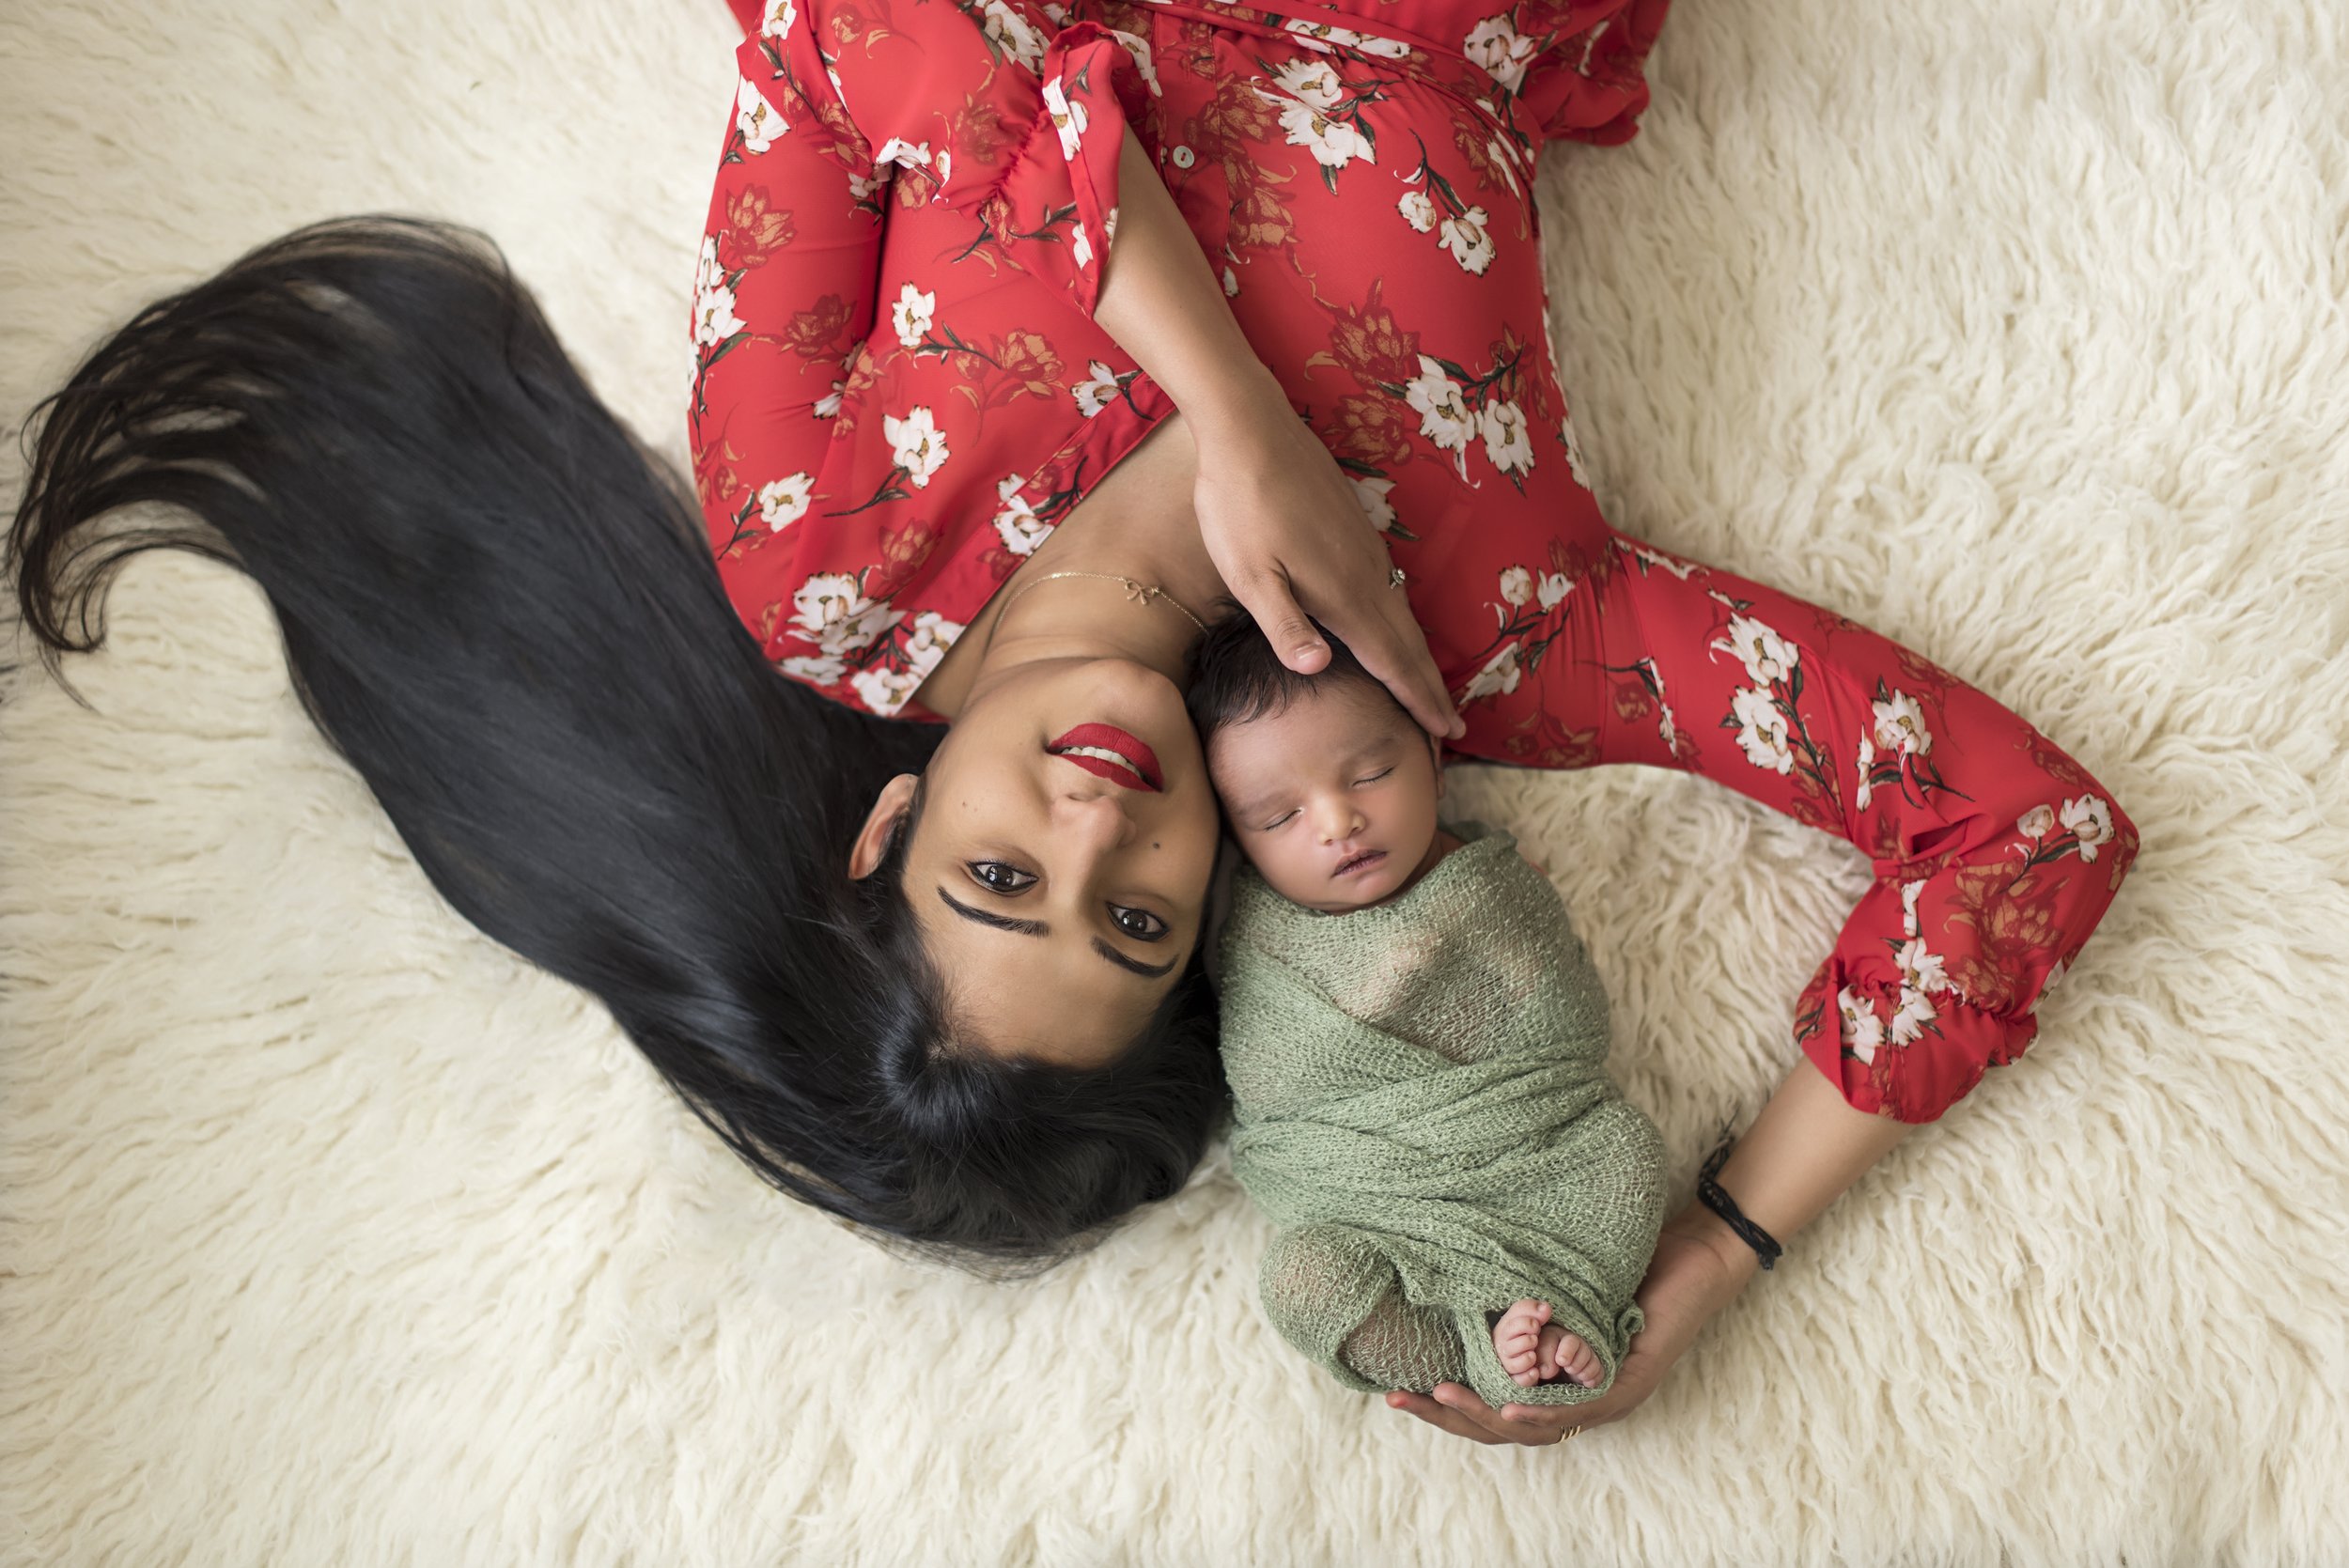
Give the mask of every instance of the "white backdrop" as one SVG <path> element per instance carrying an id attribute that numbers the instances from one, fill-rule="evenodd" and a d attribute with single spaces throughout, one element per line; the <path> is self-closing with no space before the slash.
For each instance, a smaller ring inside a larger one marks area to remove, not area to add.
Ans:
<path id="1" fill-rule="evenodd" d="M 1559 347 L 1609 513 L 1630 531 L 1829 603 L 1915 645 L 2040 723 L 2111 787 L 2143 829 L 2144 857 L 2025 1059 L 1883 1164 L 1728 1312 L 1637 1419 L 1549 1453 L 1473 1449 L 1315 1379 L 1263 1327 L 1252 1296 L 1262 1228 L 1219 1167 L 1078 1266 L 1011 1290 L 907 1268 L 762 1189 L 674 1103 L 592 1001 L 521 966 L 440 906 L 363 789 L 301 720 L 259 597 L 225 570 L 150 556 L 120 580 L 110 651 L 74 667 L 95 713 L 24 677 L 0 707 L 0 1555 L 23 1563 L 692 1563 L 2349 1562 L 2349 31 L 2334 0 L 2112 0 L 2059 8 L 2012 0 L 1683 0 L 1656 57 L 1657 103 L 1632 147 L 1560 152 L 1546 175 Z M 0 12 L 0 414 L 13 424 L 110 322 L 298 222 L 358 209 L 411 209 L 479 224 L 503 242 L 608 399 L 680 458 L 687 291 L 732 70 L 719 0 L 405 0 L 376 6 L 32 0 Z M 1751 1111 L 1790 1061 L 1787 1007 L 1866 876 L 1856 856 L 1699 781 L 1623 771 L 1575 778 L 1463 773 L 1464 805 L 1514 827 L 1558 878 L 1618 1002 L 1617 1073 L 1672 1141 L 1683 1190 L 1718 1122 Z"/>

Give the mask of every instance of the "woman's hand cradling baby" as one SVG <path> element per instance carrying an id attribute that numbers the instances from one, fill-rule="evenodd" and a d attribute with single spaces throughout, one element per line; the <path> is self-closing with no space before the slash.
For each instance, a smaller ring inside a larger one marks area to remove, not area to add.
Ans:
<path id="1" fill-rule="evenodd" d="M 1494 1346 L 1504 1370 L 1520 1388 L 1568 1379 L 1586 1387 L 1595 1387 L 1603 1375 L 1603 1364 L 1585 1342 L 1550 1322 L 1552 1308 L 1545 1302 L 1523 1298 L 1513 1304 L 1494 1325 Z"/>
<path id="2" fill-rule="evenodd" d="M 1587 1428 L 1619 1420 L 1646 1400 L 1711 1319 L 1740 1293 L 1754 1271 L 1753 1253 L 1730 1236 L 1735 1250 L 1725 1249 L 1704 1226 L 1711 1215 L 1696 1208 L 1668 1221 L 1637 1297 L 1646 1315 L 1646 1328 L 1634 1335 L 1609 1392 L 1585 1404 L 1553 1406 L 1508 1405 L 1497 1412 L 1470 1389 L 1456 1383 L 1439 1384 L 1431 1396 L 1401 1390 L 1387 1395 L 1387 1404 L 1455 1436 L 1485 1444 L 1550 1445 L 1571 1427 Z"/>

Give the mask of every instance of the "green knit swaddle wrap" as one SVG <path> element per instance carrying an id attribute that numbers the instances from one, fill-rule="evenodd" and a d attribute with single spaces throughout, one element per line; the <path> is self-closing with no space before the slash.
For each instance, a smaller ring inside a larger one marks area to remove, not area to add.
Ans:
<path id="1" fill-rule="evenodd" d="M 1341 1352 L 1386 1304 L 1394 1321 L 1377 1327 L 1388 1339 L 1444 1335 L 1443 1352 L 1488 1404 L 1579 1404 L 1610 1388 L 1629 1338 L 1643 1323 L 1632 1296 L 1649 1263 L 1664 1214 L 1664 1147 L 1653 1125 L 1605 1075 L 1609 1015 L 1605 994 L 1548 879 L 1522 860 L 1510 834 L 1467 824 L 1453 830 L 1468 841 L 1393 902 L 1337 917 L 1285 901 L 1243 866 L 1221 942 L 1222 1052 L 1237 1111 L 1231 1156 L 1237 1179 L 1283 1229 L 1266 1257 L 1261 1282 L 1268 1315 L 1289 1343 L 1351 1389 L 1379 1390 Z M 1551 1303 L 1555 1324 L 1585 1340 L 1605 1364 L 1600 1387 L 1516 1385 L 1493 1351 L 1487 1317 L 1528 1296 Z"/>

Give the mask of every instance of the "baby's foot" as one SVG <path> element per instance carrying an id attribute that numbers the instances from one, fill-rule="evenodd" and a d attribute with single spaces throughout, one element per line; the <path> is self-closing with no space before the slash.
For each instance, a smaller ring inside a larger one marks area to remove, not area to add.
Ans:
<path id="1" fill-rule="evenodd" d="M 1596 1387 L 1603 1374 L 1603 1365 L 1594 1350 L 1577 1336 L 1550 1324 L 1540 1329 L 1537 1361 L 1544 1381 L 1571 1380 L 1586 1388 Z"/>
<path id="2" fill-rule="evenodd" d="M 1494 1348 L 1504 1370 L 1521 1388 L 1539 1383 L 1552 1363 L 1544 1354 L 1548 1335 L 1559 1331 L 1546 1327 L 1552 1312 L 1548 1303 L 1523 1298 L 1508 1308 L 1493 1328 Z"/>

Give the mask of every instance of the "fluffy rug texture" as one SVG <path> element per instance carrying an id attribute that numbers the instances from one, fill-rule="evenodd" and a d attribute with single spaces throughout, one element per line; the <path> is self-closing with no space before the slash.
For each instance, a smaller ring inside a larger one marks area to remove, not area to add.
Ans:
<path id="1" fill-rule="evenodd" d="M 2334 0 L 2093 3 L 1683 0 L 1654 61 L 1657 101 L 1632 147 L 1560 151 L 1545 173 L 1558 344 L 1610 516 L 1636 533 L 1825 601 L 1903 639 L 1993 691 L 2067 745 L 2135 814 L 2145 854 L 2027 1057 L 1886 1160 L 1728 1311 L 1638 1416 L 1558 1452 L 1474 1448 L 1336 1389 L 1283 1350 L 1252 1299 L 1264 1231 L 1220 1164 L 1082 1262 L 1028 1286 L 996 1287 L 898 1263 L 758 1186 L 677 1106 L 597 1005 L 481 939 L 437 900 L 366 792 L 298 713 L 263 601 L 233 573 L 149 556 L 120 580 L 110 648 L 72 669 L 95 711 L 21 673 L 1 706 L 6 1049 L 0 1051 L 0 1557 L 26 1563 L 2162 1563 L 2349 1562 L 2349 23 Z M 497 236 L 612 403 L 679 458 L 687 292 L 732 70 L 719 0 L 412 0 L 375 7 L 39 0 L 0 15 L 0 411 L 13 424 L 110 322 L 298 222 L 364 209 L 451 215 Z M 1616 1072 L 1669 1136 L 1681 1192 L 1721 1121 L 1751 1112 L 1792 1062 L 1788 1004 L 1867 876 L 1857 856 L 1702 782 L 1626 769 L 1574 778 L 1462 772 L 1467 807 L 1515 829 L 1556 877 L 1617 1001 Z"/>

